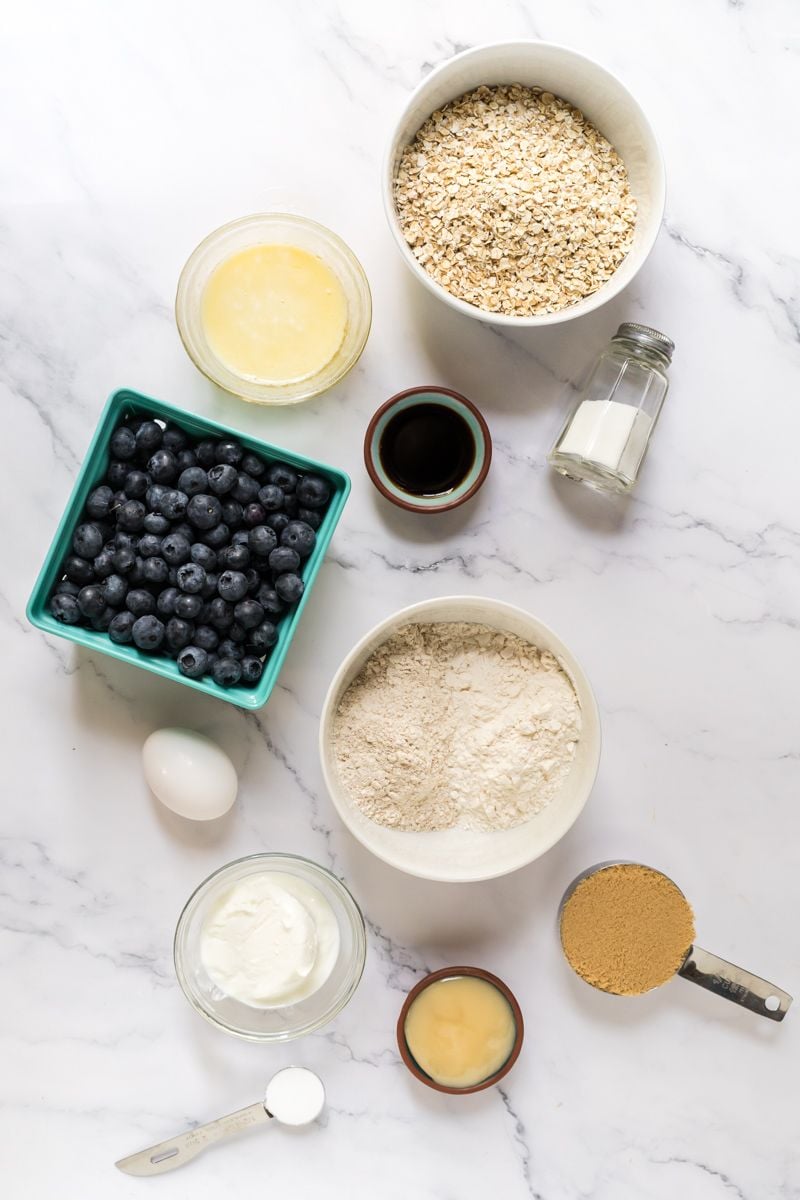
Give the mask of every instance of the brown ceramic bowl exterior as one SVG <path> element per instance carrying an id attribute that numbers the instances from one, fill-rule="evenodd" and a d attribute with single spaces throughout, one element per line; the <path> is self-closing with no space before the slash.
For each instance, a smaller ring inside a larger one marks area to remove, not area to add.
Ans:
<path id="1" fill-rule="evenodd" d="M 430 515 L 439 514 L 459 507 L 471 499 L 482 486 L 488 474 L 492 458 L 492 443 L 490 431 L 482 414 L 472 402 L 456 391 L 435 385 L 407 389 L 392 396 L 375 412 L 367 428 L 364 441 L 364 458 L 366 469 L 376 489 L 390 502 L 408 511 Z M 371 452 L 371 445 L 375 428 L 382 416 L 398 402 L 412 396 L 423 395 L 446 395 L 459 402 L 472 413 L 480 428 L 483 442 L 483 461 L 478 477 L 469 489 L 455 500 L 447 501 L 445 497 L 441 504 L 425 506 L 414 503 L 412 498 L 406 501 L 387 489 L 376 471 Z"/>
<path id="2" fill-rule="evenodd" d="M 437 1091 L 448 1094 L 461 1095 L 479 1092 L 495 1085 L 509 1073 L 520 1054 L 524 1037 L 524 1024 L 521 1009 L 515 997 L 506 984 L 495 975 L 480 968 L 465 966 L 456 966 L 439 970 L 428 975 L 409 992 L 399 1015 L 396 1032 L 399 1051 L 407 1068 L 420 1082 Z M 516 1030 L 515 1039 L 508 1058 L 501 1068 L 490 1077 L 471 1087 L 459 1088 L 439 1084 L 421 1070 L 410 1053 L 405 1036 L 405 1023 L 410 1006 L 423 990 L 432 984 L 441 980 L 466 976 L 481 979 L 493 985 L 503 996 L 511 1008 Z"/>

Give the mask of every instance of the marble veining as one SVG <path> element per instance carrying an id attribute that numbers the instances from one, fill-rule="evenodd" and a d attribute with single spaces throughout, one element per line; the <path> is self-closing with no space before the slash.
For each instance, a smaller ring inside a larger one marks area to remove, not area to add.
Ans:
<path id="1" fill-rule="evenodd" d="M 799 1200 L 797 1013 L 775 1027 L 679 981 L 637 1001 L 595 994 L 567 971 L 555 938 L 555 912 L 563 888 L 583 866 L 610 857 L 641 858 L 674 876 L 695 906 L 700 943 L 800 994 L 796 867 L 800 560 L 797 501 L 800 240 L 796 215 L 797 6 L 788 0 L 643 5 L 637 1 L 409 0 L 400 10 L 362 0 L 234 0 L 229 4 L 41 4 L 7 10 L 0 53 L 4 140 L 0 163 L 0 395 L 6 420 L 0 601 L 5 677 L 3 818 L 0 833 L 0 1151 L 7 1199 L 219 1196 L 261 1189 L 292 1197 L 547 1200 Z M 351 473 L 355 487 L 272 700 L 259 714 L 242 712 L 29 629 L 24 604 L 107 394 L 130 386 L 336 464 Z M 586 319 L 534 333 L 511 333 L 449 312 L 407 275 L 384 224 L 378 169 L 393 117 L 409 91 L 436 64 L 469 45 L 523 37 L 565 42 L 621 75 L 652 118 L 668 164 L 667 220 L 651 258 L 628 291 Z M 403 604 L 456 592 L 495 596 L 527 608 L 556 628 L 584 664 L 601 708 L 605 750 L 593 798 L 571 834 L 539 862 L 509 878 L 472 886 L 441 886 L 403 876 L 368 856 L 339 826 L 316 756 L 320 705 L 337 666 L 359 636 Z M 374 291 L 374 330 L 359 366 L 330 394 L 293 410 L 261 410 L 215 392 L 186 360 L 171 316 L 176 278 L 192 247 L 214 226 L 248 212 L 286 206 L 334 227 L 361 257 Z M 190 1011 L 173 976 L 171 938 L 190 891 L 222 862 L 263 848 L 305 854 L 341 874 L 365 909 L 370 947 L 362 986 L 335 1024 L 294 1045 L 264 1049 L 228 1039 Z M 637 492 L 627 501 L 603 500 L 551 475 L 543 461 L 581 377 L 621 319 L 647 320 L 676 339 L 671 389 Z M 385 506 L 364 474 L 360 444 L 371 412 L 394 391 L 431 382 L 461 390 L 482 408 L 493 434 L 495 464 L 472 505 L 428 522 Z M 404 1070 L 393 1036 L 402 997 L 425 972 L 455 962 L 482 964 L 505 978 L 522 1002 L 528 1037 L 519 1063 L 499 1088 L 457 1101 L 424 1090 Z M 295 1061 L 322 1075 L 330 1103 L 320 1127 L 297 1136 L 272 1128 L 216 1148 L 182 1171 L 150 1183 L 117 1174 L 114 1159 L 257 1099 L 273 1071 Z M 195 829 L 159 807 L 145 787 L 138 757 L 146 735 L 163 724 L 189 724 L 219 741 L 240 771 L 240 799 L 226 819 Z"/>

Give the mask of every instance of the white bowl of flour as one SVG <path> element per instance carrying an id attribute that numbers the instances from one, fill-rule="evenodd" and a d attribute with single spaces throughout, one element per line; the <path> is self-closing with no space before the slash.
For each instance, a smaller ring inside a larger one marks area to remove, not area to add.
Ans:
<path id="1" fill-rule="evenodd" d="M 438 881 L 462 882 L 486 879 L 509 873 L 536 859 L 566 834 L 587 801 L 598 770 L 601 740 L 598 710 L 588 679 L 572 653 L 549 627 L 519 608 L 482 597 L 458 596 L 432 599 L 403 609 L 374 628 L 352 650 L 338 670 L 325 700 L 320 731 L 321 762 L 326 784 L 340 817 L 354 836 L 378 858 L 410 874 Z"/>

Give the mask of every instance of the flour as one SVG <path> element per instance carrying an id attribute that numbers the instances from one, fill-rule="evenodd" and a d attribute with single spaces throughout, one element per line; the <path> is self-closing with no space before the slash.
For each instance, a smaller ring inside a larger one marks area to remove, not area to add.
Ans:
<path id="1" fill-rule="evenodd" d="M 485 830 L 509 829 L 528 820 L 554 798 L 571 767 L 581 729 L 580 708 L 571 681 L 555 657 L 514 635 L 471 622 L 406 625 L 376 650 L 342 697 L 334 723 L 334 752 L 340 777 L 358 807 L 376 823 L 402 830 L 440 830 L 456 826 Z"/>

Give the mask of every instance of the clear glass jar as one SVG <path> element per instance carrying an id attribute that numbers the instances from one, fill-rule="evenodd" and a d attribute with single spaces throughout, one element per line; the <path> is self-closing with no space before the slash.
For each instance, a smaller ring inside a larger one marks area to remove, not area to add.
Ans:
<path id="1" fill-rule="evenodd" d="M 674 349 L 673 341 L 654 328 L 634 323 L 623 323 L 600 356 L 586 385 L 569 415 L 548 457 L 549 464 L 562 475 L 607 491 L 626 493 L 634 486 L 669 385 L 667 373 Z"/>

